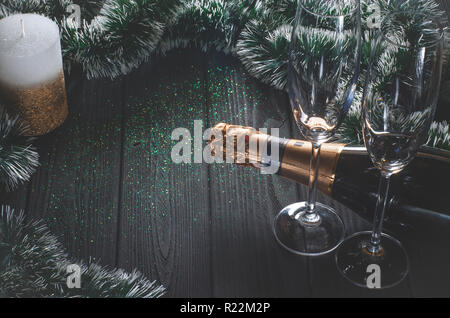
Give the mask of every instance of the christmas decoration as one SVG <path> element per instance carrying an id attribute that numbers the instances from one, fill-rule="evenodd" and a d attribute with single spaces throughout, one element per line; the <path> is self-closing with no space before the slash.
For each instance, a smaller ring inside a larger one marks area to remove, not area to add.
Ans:
<path id="1" fill-rule="evenodd" d="M 29 180 L 39 164 L 38 161 L 39 156 L 32 144 L 33 138 L 25 137 L 29 129 L 16 117 L 12 117 L 8 115 L 4 106 L 0 105 L 0 190 L 12 191 L 20 184 Z"/>
<path id="2" fill-rule="evenodd" d="M 446 121 L 442 121 L 444 122 L 438 123 L 436 122 L 432 123 L 429 133 L 429 136 L 427 141 L 427 145 L 429 146 L 447 150 L 450 151 L 450 146 L 449 139 L 450 141 L 449 130 L 449 125 Z"/>
<path id="3" fill-rule="evenodd" d="M 233 54 L 239 58 L 250 74 L 265 83 L 279 89 L 286 89 L 288 53 L 291 31 L 291 24 L 295 15 L 297 0 L 108 0 L 95 2 L 88 0 L 6 0 L 0 7 L 0 17 L 19 12 L 37 12 L 55 19 L 60 25 L 62 33 L 62 46 L 67 71 L 73 63 L 80 64 L 88 78 L 105 77 L 113 78 L 131 71 L 154 54 L 162 54 L 176 48 L 197 47 L 205 51 L 213 49 Z M 374 8 L 378 8 L 379 12 L 389 12 L 395 10 L 410 10 L 399 22 L 403 23 L 407 34 L 418 34 L 430 16 L 437 17 L 445 24 L 446 17 L 434 0 L 362 0 L 362 14 L 364 34 L 362 65 L 363 72 L 367 67 L 370 49 L 370 24 L 364 22 L 376 19 Z M 361 143 L 359 125 L 356 120 L 359 109 L 359 102 L 349 115 L 337 136 L 343 136 L 345 142 Z M 66 7 L 75 3 L 81 6 L 83 24 L 78 28 L 67 22 Z M 440 147 L 450 144 L 445 124 L 441 124 L 442 142 L 433 144 Z M 316 6 L 321 5 L 326 12 L 329 2 L 312 0 L 307 5 Z M 393 61 L 386 53 L 378 58 L 386 59 L 386 65 Z M 344 5 L 341 10 L 347 10 Z"/>
<path id="4" fill-rule="evenodd" d="M 62 44 L 66 67 L 68 71 L 73 63 L 80 64 L 89 78 L 98 77 L 114 77 L 124 74 L 137 67 L 152 54 L 163 54 L 172 49 L 196 46 L 204 50 L 216 49 L 236 55 L 252 76 L 279 89 L 286 89 L 288 51 L 292 21 L 294 17 L 297 4 L 297 0 L 183 0 L 111 0 L 99 1 L 81 0 L 73 2 L 69 0 L 6 0 L 0 6 L 0 17 L 18 13 L 36 12 L 54 19 L 59 23 L 62 33 Z M 377 0 L 377 2 L 362 0 L 363 21 L 371 20 L 373 13 L 371 9 L 375 3 L 382 11 L 416 9 L 402 20 L 409 34 L 416 34 L 428 17 L 438 16 L 443 23 L 447 20 L 433 0 Z M 345 143 L 362 144 L 360 124 L 360 103 L 357 99 L 337 135 Z M 26 180 L 34 169 L 14 170 L 10 160 L 7 166 L 3 162 L 1 182 L 9 189 Z M 446 149 L 450 147 L 448 127 L 447 123 L 434 123 L 428 142 L 429 145 Z M 67 22 L 67 7 L 75 3 L 80 4 L 83 24 L 79 29 Z M 365 38 L 363 45 L 362 70 L 367 67 L 370 48 L 370 28 L 363 22 Z M 395 59 L 385 53 L 379 57 L 388 65 Z M 326 5 L 321 1 L 311 0 L 310 5 Z"/>
<path id="5" fill-rule="evenodd" d="M 85 22 L 82 28 L 76 28 L 63 19 L 61 23 L 63 47 L 63 54 L 71 62 L 80 63 L 89 78 L 96 77 L 116 77 L 122 74 L 126 74 L 148 59 L 149 55 L 157 48 L 165 29 L 175 18 L 180 9 L 181 4 L 180 0 L 145 0 L 129 1 L 107 0 L 96 17 L 89 23 Z"/>
<path id="6" fill-rule="evenodd" d="M 93 263 L 88 264 L 73 262 L 69 259 L 62 246 L 41 221 L 35 221 L 25 224 L 23 213 L 15 211 L 8 206 L 1 206 L 0 211 L 0 297 L 114 297 L 137 298 L 156 298 L 162 296 L 165 292 L 164 287 L 148 280 L 140 273 L 136 271 L 128 273 L 120 269 L 108 269 Z M 80 288 L 68 288 L 67 281 L 67 267 L 73 264 L 78 265 L 80 269 Z"/>
<path id="7" fill-rule="evenodd" d="M 196 47 L 204 51 L 216 50 L 231 54 L 238 58 L 250 74 L 259 80 L 281 90 L 286 90 L 288 54 L 293 21 L 298 0 L 68 0 L 2 0 L 0 4 L 0 18 L 19 13 L 37 13 L 53 19 L 60 28 L 62 49 L 65 70 L 69 73 L 73 64 L 79 64 L 88 78 L 108 77 L 113 78 L 126 74 L 156 54 L 163 54 L 173 49 Z M 62 247 L 41 222 L 24 223 L 23 214 L 3 205 L 0 210 L 0 297 L 160 297 L 165 289 L 146 279 L 139 272 L 126 273 L 120 269 L 110 270 L 93 263 L 79 263 L 82 278 L 82 289 L 68 289 L 66 284 L 67 266 L 72 264 Z M 18 119 L 7 114 L 4 108 L 0 106 L 0 187 L 8 191 L 15 189 L 19 184 L 28 181 L 38 166 L 38 155 L 31 143 L 33 139 L 26 137 L 27 129 Z M 414 9 L 399 22 L 404 23 L 407 34 L 417 34 L 429 17 L 439 17 L 444 24 L 447 20 L 433 0 L 362 0 L 362 14 L 363 22 L 374 19 L 374 6 L 383 11 Z M 363 144 L 360 109 L 361 90 L 337 135 L 343 143 Z M 432 124 L 427 144 L 431 146 L 450 150 L 450 139 L 449 126 L 446 122 Z M 371 31 L 368 23 L 363 23 L 364 35 L 362 65 L 363 75 L 369 61 Z M 81 6 L 81 25 L 70 24 L 68 8 L 75 4 Z M 396 57 L 381 53 L 379 57 L 385 65 L 391 65 Z M 310 0 L 308 5 L 327 6 L 322 0 Z M 346 11 L 345 6 L 338 9 Z"/>

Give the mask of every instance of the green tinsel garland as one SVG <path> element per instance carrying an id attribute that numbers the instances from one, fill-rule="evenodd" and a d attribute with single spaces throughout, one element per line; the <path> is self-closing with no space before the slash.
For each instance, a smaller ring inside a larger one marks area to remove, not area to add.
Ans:
<path id="1" fill-rule="evenodd" d="M 37 12 L 55 19 L 61 26 L 63 52 L 67 69 L 74 63 L 81 64 L 88 78 L 107 77 L 113 78 L 131 71 L 154 54 L 163 54 L 172 49 L 190 47 L 197 47 L 205 51 L 212 49 L 230 53 L 238 57 L 251 75 L 278 89 L 286 89 L 288 52 L 291 30 L 291 23 L 295 15 L 297 0 L 106 0 L 102 1 L 82 0 L 6 0 L 0 6 L 0 17 L 17 12 Z M 362 0 L 363 21 L 367 19 L 371 13 L 367 8 L 369 4 L 377 3 L 383 11 L 414 9 L 414 13 L 405 18 L 406 23 L 405 27 L 416 33 L 429 16 L 438 17 L 445 23 L 446 17 L 434 0 Z M 359 116 L 359 102 L 355 105 L 338 133 L 341 140 L 351 143 L 361 143 Z M 65 8 L 72 3 L 80 4 L 85 22 L 81 28 L 75 29 L 67 24 Z M 447 125 L 442 122 L 438 143 L 435 139 L 436 135 L 431 130 L 428 144 L 447 149 L 450 148 L 450 133 L 446 129 Z M 370 41 L 366 39 L 363 44 L 362 70 L 367 68 L 370 45 Z M 319 0 L 310 0 L 311 5 L 325 5 Z"/>
<path id="2" fill-rule="evenodd" d="M 84 297 L 157 298 L 162 296 L 165 292 L 164 287 L 148 280 L 140 273 L 136 271 L 128 273 L 120 269 L 109 269 L 93 263 L 86 264 L 71 261 L 68 257 L 62 246 L 50 232 L 42 221 L 36 221 L 25 223 L 23 213 L 15 211 L 8 206 L 0 206 L 0 298 L 9 297 Z M 81 288 L 68 289 L 67 284 L 67 267 L 72 264 L 77 264 L 81 269 Z"/>
<path id="3" fill-rule="evenodd" d="M 45 0 L 3 0 L 0 4 L 0 18 L 15 13 L 40 13 L 53 19 L 61 26 L 62 46 L 66 69 L 75 63 L 81 65 L 88 78 L 108 77 L 113 78 L 128 73 L 154 54 L 164 54 L 171 49 L 197 47 L 203 50 L 217 50 L 237 56 L 251 75 L 278 89 L 285 89 L 286 85 L 289 41 L 292 29 L 291 23 L 295 15 L 298 0 Z M 42 223 L 24 224 L 22 213 L 16 214 L 10 207 L 0 207 L 0 297 L 37 297 L 160 297 L 165 289 L 147 280 L 138 272 L 126 273 L 121 270 L 110 270 L 95 264 L 81 264 L 83 281 L 82 289 L 66 289 L 65 282 L 67 265 L 71 264 L 62 247 Z M 31 144 L 32 139 L 23 137 L 25 129 L 16 118 L 10 118 L 0 106 L 0 187 L 11 191 L 21 183 L 29 180 L 38 165 L 38 156 Z M 444 21 L 445 17 L 433 0 L 362 0 L 363 20 L 370 16 L 367 5 L 377 2 L 383 11 L 415 8 L 416 13 L 404 18 L 412 33 L 418 31 L 428 16 L 439 16 Z M 362 96 L 359 90 L 355 102 L 337 135 L 340 140 L 347 143 L 362 144 L 360 101 Z M 427 144 L 434 147 L 450 150 L 450 135 L 448 122 L 432 123 Z M 67 7 L 73 3 L 81 5 L 83 25 L 77 29 L 67 23 Z M 363 44 L 362 70 L 367 68 L 371 42 L 366 39 Z M 392 61 L 390 56 L 380 56 L 388 66 Z M 311 0 L 311 5 L 322 5 L 321 0 Z"/>
<path id="4" fill-rule="evenodd" d="M 39 156 L 32 144 L 33 138 L 23 136 L 28 128 L 19 121 L 17 117 L 12 117 L 7 114 L 4 106 L 0 105 L 0 190 L 11 191 L 15 189 L 21 184 L 29 180 L 39 164 L 38 160 Z"/>
<path id="5" fill-rule="evenodd" d="M 297 0 L 105 0 L 101 1 L 85 0 L 5 0 L 0 5 L 0 17 L 19 12 L 35 12 L 49 16 L 60 24 L 62 35 L 62 45 L 65 62 L 68 70 L 73 63 L 80 64 L 89 78 L 106 77 L 114 78 L 131 71 L 154 54 L 163 54 L 172 49 L 190 47 L 198 47 L 205 51 L 213 49 L 233 54 L 238 57 L 251 75 L 268 84 L 279 89 L 286 89 L 288 53 L 292 21 L 295 15 Z M 386 11 L 414 9 L 411 14 L 403 19 L 409 34 L 417 34 L 428 17 L 439 17 L 444 23 L 447 19 L 434 0 L 362 0 L 363 21 L 367 19 L 371 13 L 367 8 L 369 4 L 377 3 L 381 9 Z M 27 180 L 36 167 L 29 151 L 27 160 L 20 159 L 21 173 L 14 179 L 12 161 L 0 161 L 0 176 L 5 188 L 12 189 L 19 183 Z M 360 101 L 357 99 L 336 136 L 347 143 L 361 144 Z M 428 145 L 446 149 L 450 149 L 450 134 L 446 122 L 434 123 L 429 136 Z M 78 30 L 67 23 L 67 6 L 74 3 L 81 5 L 83 24 Z M 371 42 L 366 38 L 363 44 L 362 71 L 367 69 Z M 379 57 L 387 66 L 392 62 L 392 57 L 386 54 Z M 0 151 L 0 158 L 14 158 L 2 147 Z M 319 0 L 310 0 L 310 4 L 314 6 L 327 4 Z M 0 144 L 6 137 L 0 135 Z M 440 127 L 437 134 L 436 127 Z"/>

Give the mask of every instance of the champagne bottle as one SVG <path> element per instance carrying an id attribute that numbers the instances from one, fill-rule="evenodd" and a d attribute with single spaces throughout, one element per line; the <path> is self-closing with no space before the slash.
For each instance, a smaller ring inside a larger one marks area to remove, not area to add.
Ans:
<path id="1" fill-rule="evenodd" d="M 448 182 L 450 175 L 450 152 L 425 146 L 420 148 L 415 159 L 400 173 L 392 178 L 390 195 L 385 216 L 385 227 L 395 232 L 400 228 L 411 227 L 415 228 L 426 224 L 450 229 L 450 197 Z M 219 123 L 212 130 L 212 139 L 210 144 L 212 153 L 222 153 L 227 162 L 237 162 L 243 165 L 259 168 L 270 165 L 277 165 L 277 174 L 302 184 L 308 185 L 311 148 L 311 144 L 306 141 L 280 138 L 261 133 L 250 127 L 239 126 Z M 374 167 L 365 148 L 360 146 L 348 146 L 344 144 L 327 143 L 322 145 L 318 183 L 318 189 L 338 201 L 342 203 L 367 220 L 372 221 L 373 214 L 377 197 L 377 186 L 380 175 L 378 169 Z M 270 155 L 274 147 L 278 148 L 278 159 L 276 163 L 271 156 L 264 154 L 260 147 L 256 148 L 250 146 L 250 141 L 256 141 L 260 144 L 266 144 Z M 245 146 L 240 151 L 236 145 L 229 149 L 235 150 L 227 152 L 227 144 L 231 139 L 234 144 L 236 139 L 245 135 Z M 222 140 L 216 136 L 222 136 Z"/>

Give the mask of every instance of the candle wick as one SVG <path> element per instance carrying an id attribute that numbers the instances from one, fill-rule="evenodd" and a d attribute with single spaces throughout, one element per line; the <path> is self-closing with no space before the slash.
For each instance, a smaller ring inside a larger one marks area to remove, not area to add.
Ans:
<path id="1" fill-rule="evenodd" d="M 21 33 L 22 31 L 21 36 L 24 37 L 25 37 L 25 32 L 24 21 L 25 20 L 21 19 Z"/>

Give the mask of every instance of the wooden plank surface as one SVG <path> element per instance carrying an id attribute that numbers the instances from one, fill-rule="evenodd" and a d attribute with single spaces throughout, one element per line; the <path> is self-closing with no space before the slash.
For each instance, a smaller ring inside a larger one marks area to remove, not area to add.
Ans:
<path id="1" fill-rule="evenodd" d="M 441 88 L 440 98 L 435 116 L 435 121 L 442 121 L 446 120 L 448 123 L 450 120 L 450 106 L 449 108 L 450 100 L 450 65 L 447 63 L 444 67 L 443 73 L 444 79 Z M 450 24 L 450 0 L 437 0 L 440 6 L 440 8 L 446 12 L 448 17 L 448 21 Z M 450 50 L 449 46 L 446 48 Z"/>
<path id="2" fill-rule="evenodd" d="M 381 290 L 370 290 L 354 286 L 339 274 L 335 262 L 335 252 L 324 256 L 309 259 L 311 271 L 310 269 L 311 284 L 313 287 L 312 296 L 315 297 L 404 297 L 412 297 L 412 292 L 410 286 L 410 275 L 399 285 L 392 288 Z M 358 215 L 341 204 L 322 194 L 318 195 L 318 201 L 332 207 L 341 217 L 346 228 L 347 236 L 357 232 L 371 230 L 371 223 L 359 217 Z M 302 190 L 302 198 L 306 199 L 307 190 L 305 186 Z"/>
<path id="3" fill-rule="evenodd" d="M 310 293 L 306 259 L 287 253 L 278 246 L 272 234 L 272 222 L 274 217 L 285 205 L 297 201 L 297 186 L 276 176 L 261 175 L 258 171 L 229 164 L 215 164 L 210 167 L 210 180 L 212 244 L 212 256 L 214 287 L 214 297 L 307 297 Z M 282 127 L 280 134 L 285 137 L 288 132 L 284 123 L 289 105 L 285 96 L 249 77 L 235 60 L 227 58 L 221 54 L 215 54 L 208 68 L 208 88 L 209 126 L 222 122 L 261 128 Z"/>
<path id="4" fill-rule="evenodd" d="M 40 156 L 41 167 L 33 177 L 31 182 L 27 206 L 27 217 L 44 219 L 54 234 L 58 236 L 73 258 L 98 261 L 102 264 L 114 265 L 115 259 L 119 188 L 120 181 L 118 171 L 120 164 L 120 121 L 122 105 L 120 101 L 122 83 L 120 79 L 113 82 L 105 80 L 83 81 L 69 97 L 69 116 L 64 125 L 48 135 L 39 138 L 36 143 Z"/>
<path id="5" fill-rule="evenodd" d="M 125 94 L 125 124 L 123 154 L 123 182 L 121 194 L 121 201 L 118 258 L 118 266 L 131 270 L 136 268 L 165 285 L 168 290 L 168 296 L 181 297 L 206 297 L 211 296 L 210 224 L 207 167 L 201 163 L 175 164 L 171 159 L 171 150 L 176 142 L 170 140 L 174 128 L 187 127 L 193 136 L 193 120 L 206 120 L 205 106 L 204 56 L 186 51 L 169 54 L 163 63 L 154 62 L 154 67 L 148 65 L 128 76 Z"/>
<path id="6" fill-rule="evenodd" d="M 29 184 L 1 199 L 25 210 L 29 218 L 43 218 L 75 258 L 98 260 L 102 263 L 130 270 L 136 268 L 168 287 L 168 297 L 261 297 L 428 296 L 448 296 L 448 275 L 442 278 L 450 260 L 443 256 L 449 236 L 435 236 L 407 245 L 413 261 L 411 278 L 399 287 L 384 291 L 368 291 L 354 287 L 340 277 L 334 264 L 333 255 L 316 258 L 306 258 L 290 254 L 277 245 L 271 230 L 273 218 L 285 205 L 306 199 L 306 188 L 275 176 L 262 176 L 258 171 L 226 164 L 173 164 L 169 152 L 175 143 L 169 139 L 173 128 L 186 127 L 192 132 L 194 119 L 202 120 L 207 128 L 220 121 L 256 127 L 280 127 L 281 136 L 291 138 L 300 136 L 291 119 L 290 108 L 286 95 L 260 83 L 247 75 L 237 60 L 220 54 L 206 55 L 191 51 L 179 51 L 153 63 L 145 65 L 125 78 L 113 82 L 106 80 L 84 81 L 70 92 L 70 117 L 62 127 L 37 141 L 42 166 Z M 369 223 L 359 218 L 353 212 L 321 194 L 318 200 L 336 208 L 347 226 L 347 234 L 369 228 Z M 440 238 L 439 245 L 432 242 Z"/>
<path id="7" fill-rule="evenodd" d="M 249 77 L 237 61 L 219 54 L 205 55 L 182 50 L 142 67 L 124 79 L 83 81 L 69 95 L 70 117 L 62 127 L 37 141 L 42 166 L 31 182 L 12 193 L 0 194 L 1 202 L 27 211 L 27 218 L 43 218 L 67 248 L 72 257 L 78 259 L 92 259 L 108 265 L 141 270 L 151 278 L 161 281 L 169 290 L 168 296 L 202 297 L 261 297 L 426 296 L 450 296 L 450 275 L 445 274 L 450 261 L 445 233 L 426 229 L 431 235 L 406 244 L 412 261 L 411 274 L 408 280 L 400 286 L 386 291 L 369 291 L 354 287 L 340 277 L 335 267 L 333 255 L 316 258 L 306 258 L 290 254 L 276 244 L 271 229 L 273 218 L 283 206 L 306 198 L 306 188 L 275 176 L 262 176 L 256 171 L 231 165 L 173 164 L 170 160 L 170 150 L 174 143 L 168 139 L 174 127 L 187 127 L 192 131 L 193 120 L 200 119 L 209 126 L 221 121 L 257 127 L 281 127 L 281 135 L 285 137 L 300 137 L 291 120 L 287 97 Z M 349 234 L 369 227 L 369 223 L 356 216 L 353 212 L 325 196 L 319 194 L 319 201 L 335 207 L 343 219 Z M 440 5 L 450 15 L 450 0 L 439 0 Z"/>
<path id="8" fill-rule="evenodd" d="M 0 204 L 3 205 L 8 205 L 19 211 L 20 210 L 21 210 L 25 211 L 28 200 L 28 195 L 30 188 L 29 184 L 25 184 L 20 186 L 14 191 L 10 192 L 8 192 L 0 190 Z"/>

